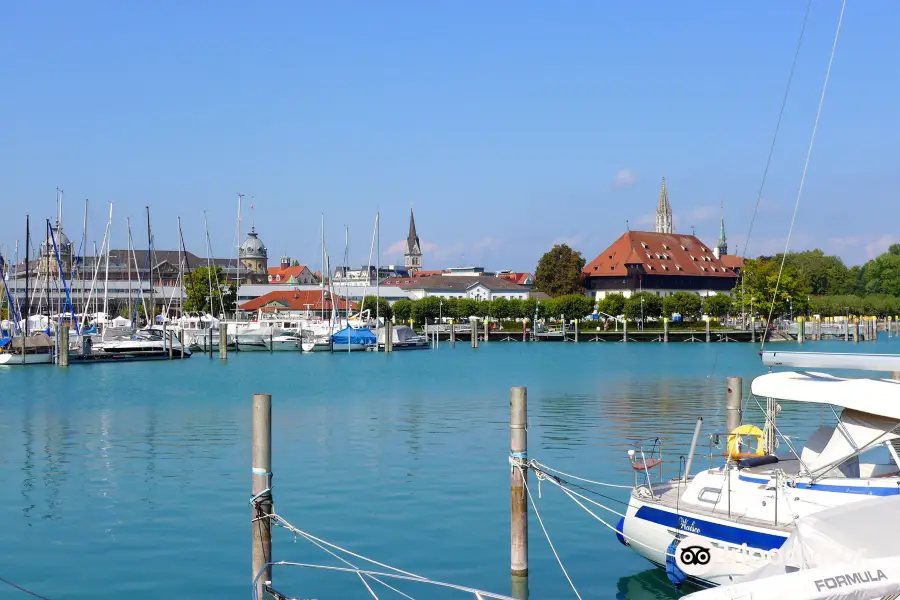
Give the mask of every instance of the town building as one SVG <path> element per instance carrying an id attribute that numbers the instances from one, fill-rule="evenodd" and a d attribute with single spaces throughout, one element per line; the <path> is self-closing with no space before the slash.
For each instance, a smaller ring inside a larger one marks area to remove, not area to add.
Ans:
<path id="1" fill-rule="evenodd" d="M 239 310 L 244 313 L 277 312 L 286 318 L 296 318 L 307 315 L 329 317 L 333 309 L 337 309 L 339 315 L 346 316 L 348 309 L 352 312 L 358 310 L 358 304 L 336 295 L 316 289 L 314 290 L 273 290 L 259 297 L 239 305 Z"/>
<path id="2" fill-rule="evenodd" d="M 257 283 L 264 283 L 267 279 L 267 265 L 268 255 L 266 246 L 259 238 L 254 224 L 247 235 L 247 239 L 239 246 L 239 258 L 241 266 L 245 269 L 243 275 L 246 280 Z"/>
<path id="3" fill-rule="evenodd" d="M 282 256 L 279 267 L 268 267 L 268 283 L 276 285 L 308 285 L 317 284 L 318 280 L 310 269 L 304 265 L 298 265 L 292 266 L 290 256 Z"/>
<path id="4" fill-rule="evenodd" d="M 711 249 L 694 235 L 675 233 L 673 229 L 672 211 L 664 178 L 663 180 L 656 215 L 656 232 L 626 231 L 611 245 L 583 268 L 584 284 L 587 295 L 599 300 L 610 294 L 621 294 L 627 297 L 639 292 L 648 292 L 664 298 L 682 290 L 705 296 L 717 294 L 730 294 L 736 284 L 738 273 L 743 264 L 743 259 L 729 255 L 724 231 L 724 216 L 721 223 L 719 241 L 715 249 Z"/>
<path id="5" fill-rule="evenodd" d="M 405 293 L 409 299 L 416 300 L 427 297 L 456 298 L 466 298 L 478 300 L 491 300 L 496 298 L 517 299 L 528 299 L 530 289 L 502 278 L 491 276 L 435 275 L 426 277 L 397 278 L 385 281 L 384 285 L 391 287 L 397 287 Z"/>

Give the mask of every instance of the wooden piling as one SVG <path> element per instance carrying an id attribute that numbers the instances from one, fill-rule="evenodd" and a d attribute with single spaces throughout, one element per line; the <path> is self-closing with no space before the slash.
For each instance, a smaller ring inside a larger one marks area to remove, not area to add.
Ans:
<path id="1" fill-rule="evenodd" d="M 742 377 L 727 377 L 726 394 L 726 430 L 729 434 L 742 423 Z"/>
<path id="2" fill-rule="evenodd" d="M 709 315 L 706 315 L 704 319 L 705 321 L 705 339 L 706 343 L 710 343 L 711 339 L 710 320 Z"/>
<path id="3" fill-rule="evenodd" d="M 666 343 L 669 341 L 669 319 L 664 317 L 663 322 L 663 342 Z"/>
<path id="4" fill-rule="evenodd" d="M 178 332 L 178 336 L 180 347 L 180 358 L 184 360 L 185 354 L 185 347 L 184 343 L 185 341 L 184 334 L 184 330 L 182 329 Z"/>
<path id="5" fill-rule="evenodd" d="M 455 347 L 456 340 L 455 337 L 455 323 L 451 319 L 450 326 L 450 342 L 452 347 Z"/>
<path id="6" fill-rule="evenodd" d="M 488 317 L 484 317 L 484 341 L 486 344 L 489 340 L 489 321 Z"/>
<path id="7" fill-rule="evenodd" d="M 860 324 L 858 319 L 854 319 L 854 332 L 853 337 L 854 343 L 859 343 L 860 331 Z"/>
<path id="8" fill-rule="evenodd" d="M 57 362 L 58 366 L 63 367 L 69 366 L 69 327 L 65 325 L 60 325 L 57 332 L 58 342 L 58 349 Z M 25 347 L 23 344 L 23 354 L 25 351 Z"/>
<path id="9" fill-rule="evenodd" d="M 578 343 L 579 341 L 579 320 L 575 318 L 574 323 L 574 342 Z"/>
<path id="10" fill-rule="evenodd" d="M 213 338 L 213 334 L 212 329 L 211 327 L 208 331 L 208 348 L 209 358 L 212 359 L 213 355 L 213 343 L 212 345 Z"/>
<path id="11" fill-rule="evenodd" d="M 527 321 L 523 318 L 522 325 L 523 330 L 522 333 L 522 340 L 523 342 L 527 342 Z"/>
<path id="12" fill-rule="evenodd" d="M 271 485 L 272 478 L 271 467 L 271 394 L 254 394 L 252 416 L 252 462 L 251 515 L 252 537 L 251 541 L 252 551 L 252 578 L 262 573 L 256 583 L 256 598 L 262 599 L 264 586 L 271 585 L 272 577 L 271 563 L 272 553 L 271 520 L 264 515 L 272 514 L 273 503 Z"/>
<path id="13" fill-rule="evenodd" d="M 477 319 L 471 317 L 470 321 L 471 337 L 471 345 L 473 349 L 478 347 L 478 330 Z"/>
<path id="14" fill-rule="evenodd" d="M 511 474 L 511 575 L 515 577 L 528 577 L 528 541 L 527 492 L 525 488 L 527 484 L 527 389 L 523 387 L 511 387 L 510 392 L 510 452 Z"/>
<path id="15" fill-rule="evenodd" d="M 753 316 L 752 317 L 751 315 L 750 320 L 751 344 L 756 342 L 755 329 L 755 320 Z"/>
<path id="16" fill-rule="evenodd" d="M 626 343 L 628 342 L 628 329 L 627 325 L 628 321 L 626 317 L 624 320 L 623 318 L 623 339 L 622 341 Z"/>
<path id="17" fill-rule="evenodd" d="M 219 332 L 219 356 L 220 360 L 227 360 L 227 323 L 220 323 Z"/>
<path id="18" fill-rule="evenodd" d="M 393 353 L 393 324 L 391 320 L 386 320 L 384 328 L 384 344 L 386 353 Z"/>
<path id="19" fill-rule="evenodd" d="M 798 343 L 803 344 L 805 335 L 805 320 L 801 317 L 798 321 Z"/>

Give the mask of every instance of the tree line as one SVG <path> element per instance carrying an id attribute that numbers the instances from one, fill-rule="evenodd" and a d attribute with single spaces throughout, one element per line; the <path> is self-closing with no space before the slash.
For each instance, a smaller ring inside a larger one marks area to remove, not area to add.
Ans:
<path id="1" fill-rule="evenodd" d="M 433 296 L 416 300 L 404 299 L 398 300 L 390 306 L 382 297 L 378 306 L 379 315 L 388 318 L 392 318 L 398 323 L 413 321 L 418 325 L 434 322 L 439 318 L 452 319 L 458 323 L 473 317 L 482 318 L 487 317 L 495 320 L 548 318 L 582 319 L 593 312 L 594 302 L 581 294 L 572 294 L 544 300 L 496 298 L 492 300 L 479 300 L 467 298 L 441 298 Z M 367 295 L 360 304 L 361 309 L 370 311 L 371 316 L 375 314 L 375 298 Z"/>

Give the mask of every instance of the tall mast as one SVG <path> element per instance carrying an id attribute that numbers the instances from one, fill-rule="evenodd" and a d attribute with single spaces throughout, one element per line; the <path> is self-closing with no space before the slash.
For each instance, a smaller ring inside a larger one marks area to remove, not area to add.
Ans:
<path id="1" fill-rule="evenodd" d="M 380 285 L 380 211 L 376 211 L 376 216 L 376 320 L 375 327 L 378 328 L 379 324 Z M 377 349 L 377 343 L 376 345 L 376 351 Z"/>
<path id="2" fill-rule="evenodd" d="M 147 222 L 148 248 L 148 263 L 149 271 L 148 276 L 149 280 L 150 306 L 150 312 L 147 318 L 148 320 L 148 328 L 155 324 L 155 320 L 154 316 L 155 312 L 153 280 L 152 273 L 153 269 L 152 250 L 152 243 L 149 206 L 146 206 Z"/>
<path id="3" fill-rule="evenodd" d="M 237 267 L 236 280 L 236 291 L 239 291 L 240 283 L 240 269 L 241 265 L 240 254 L 240 239 L 241 222 L 242 200 L 244 195 L 238 191 L 238 205 L 237 228 L 237 233 L 236 238 L 237 246 L 236 250 L 237 254 L 237 258 L 236 263 Z M 236 292 L 234 316 L 236 322 L 237 320 L 237 307 L 238 303 L 237 299 L 239 294 Z"/>
<path id="4" fill-rule="evenodd" d="M 322 318 L 324 322 L 325 307 L 324 303 L 326 270 L 325 261 L 325 240 L 324 217 L 324 212 L 321 215 L 321 274 L 320 289 L 321 303 L 320 305 Z"/>
<path id="5" fill-rule="evenodd" d="M 181 227 L 180 215 L 178 218 L 179 244 L 178 254 L 179 258 L 179 275 L 181 291 L 180 296 L 180 316 L 184 317 L 184 291 L 186 283 L 184 279 L 183 259 L 182 252 L 183 237 Z"/>
<path id="6" fill-rule="evenodd" d="M 105 340 L 106 327 L 109 320 L 108 289 L 109 262 L 110 248 L 110 240 L 107 235 L 105 242 L 106 244 L 105 267 L 104 294 L 104 306 L 103 310 L 104 314 L 104 322 L 103 335 Z M 112 220 L 113 210 L 113 203 L 110 202 L 109 220 L 107 228 L 107 232 L 110 229 Z M 130 287 L 130 276 L 129 278 L 129 289 Z M 126 254 L 126 262 L 128 262 Z M 130 273 L 130 265 L 129 267 L 129 275 Z"/>
<path id="7" fill-rule="evenodd" d="M 89 200 L 85 198 L 85 205 L 83 225 L 83 234 L 81 246 L 82 262 L 83 266 L 85 264 L 84 255 L 86 252 L 86 241 L 88 206 Z M 87 309 L 85 295 L 85 291 L 84 278 L 82 273 L 81 282 L 82 312 L 87 314 Z M 74 260 L 73 259 L 72 272 L 72 286 L 74 284 L 77 268 Z"/>
<path id="8" fill-rule="evenodd" d="M 126 222 L 128 233 L 128 243 L 126 253 L 126 262 L 128 266 L 127 270 L 128 272 L 128 302 L 129 312 L 133 311 L 132 304 L 132 291 L 131 268 L 131 262 L 130 257 L 132 250 L 132 242 L 130 224 L 130 217 L 126 217 Z M 133 315 L 132 317 L 132 325 L 133 323 Z"/>
<path id="9" fill-rule="evenodd" d="M 30 315 L 30 300 L 29 295 L 30 273 L 30 266 L 29 262 L 30 252 L 30 219 L 29 215 L 26 215 L 26 229 L 25 252 L 25 284 L 24 301 L 25 311 L 25 336 L 27 337 L 29 333 L 29 324 L 28 320 Z M 24 351 L 24 344 L 23 346 L 23 353 Z"/>
<path id="10" fill-rule="evenodd" d="M 49 329 L 50 315 L 50 305 L 51 301 L 50 286 L 49 250 L 50 248 L 50 219 L 46 219 L 46 229 L 45 234 L 46 236 L 44 248 L 45 252 L 44 260 L 46 261 L 45 268 L 45 277 L 47 301 L 46 309 L 47 325 Z"/>

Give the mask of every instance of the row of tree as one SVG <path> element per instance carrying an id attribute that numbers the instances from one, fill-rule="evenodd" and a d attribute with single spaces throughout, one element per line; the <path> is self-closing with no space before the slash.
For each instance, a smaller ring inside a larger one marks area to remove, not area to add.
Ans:
<path id="1" fill-rule="evenodd" d="M 471 317 L 501 319 L 511 319 L 558 318 L 564 315 L 566 319 L 581 319 L 593 312 L 593 301 L 581 294 L 573 294 L 545 300 L 496 298 L 492 300 L 478 300 L 466 298 L 450 298 L 428 297 L 417 300 L 400 299 L 388 307 L 383 298 L 379 308 L 379 315 L 393 317 L 396 322 L 407 322 L 411 320 L 418 324 L 433 322 L 439 318 L 452 319 L 456 322 L 463 322 Z M 362 303 L 374 316 L 375 297 L 366 297 Z"/>

